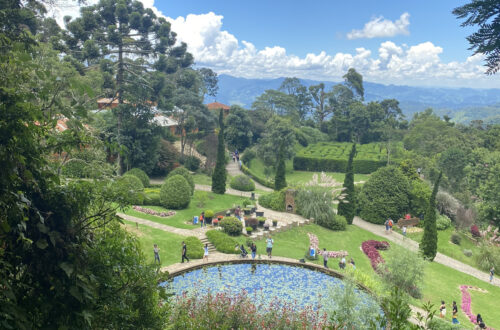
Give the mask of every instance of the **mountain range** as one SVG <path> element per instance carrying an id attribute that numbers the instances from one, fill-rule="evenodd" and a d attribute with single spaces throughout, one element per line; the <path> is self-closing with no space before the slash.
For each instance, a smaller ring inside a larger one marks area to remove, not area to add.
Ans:
<path id="1" fill-rule="evenodd" d="M 443 87 L 419 87 L 396 85 L 387 85 L 369 82 L 364 82 L 365 98 L 367 102 L 394 98 L 400 102 L 400 106 L 407 118 L 411 118 L 414 113 L 432 107 L 436 113 L 442 116 L 446 115 L 456 122 L 467 123 L 473 120 L 482 120 L 486 123 L 500 123 L 500 89 L 447 88 Z M 219 89 L 216 100 L 222 103 L 230 105 L 240 105 L 246 108 L 250 108 L 253 101 L 267 89 L 278 89 L 285 77 L 270 79 L 251 79 L 235 77 L 228 75 L 220 74 L 218 83 Z M 319 84 L 320 81 L 301 79 L 301 83 L 307 86 Z M 339 82 L 324 81 L 327 90 Z M 213 98 L 207 98 L 210 103 Z"/>

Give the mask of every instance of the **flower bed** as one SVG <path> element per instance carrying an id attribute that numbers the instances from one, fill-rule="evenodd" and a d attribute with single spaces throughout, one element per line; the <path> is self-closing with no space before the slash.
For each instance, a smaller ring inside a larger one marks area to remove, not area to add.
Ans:
<path id="1" fill-rule="evenodd" d="M 385 241 L 381 241 L 369 240 L 368 241 L 364 241 L 361 246 L 363 251 L 369 258 L 373 269 L 376 271 L 379 263 L 384 262 L 384 260 L 378 251 L 379 250 L 387 250 L 389 247 L 389 243 Z"/>
<path id="2" fill-rule="evenodd" d="M 477 320 L 476 319 L 476 315 L 473 314 L 471 308 L 471 297 L 469 291 L 468 293 L 468 289 L 473 289 L 482 292 L 486 292 L 484 293 L 488 292 L 477 287 L 473 286 L 462 285 L 460 288 L 462 295 L 462 302 L 461 307 L 462 311 L 466 314 L 470 321 L 475 324 Z M 490 329 L 492 328 L 487 328 Z"/>
<path id="3" fill-rule="evenodd" d="M 329 258 L 337 258 L 344 257 L 348 255 L 348 252 L 343 250 L 339 251 L 323 251 L 319 249 L 319 240 L 316 235 L 309 233 L 308 234 L 311 248 L 314 248 L 318 255 L 322 255 L 326 254 Z"/>
<path id="4" fill-rule="evenodd" d="M 176 213 L 175 211 L 159 212 L 151 209 L 140 207 L 142 206 L 133 206 L 132 208 L 136 211 L 143 213 L 160 217 L 167 217 L 175 215 Z"/>

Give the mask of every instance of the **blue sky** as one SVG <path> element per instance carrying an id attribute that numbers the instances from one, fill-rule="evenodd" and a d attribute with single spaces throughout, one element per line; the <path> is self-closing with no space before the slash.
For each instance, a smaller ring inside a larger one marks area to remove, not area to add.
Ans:
<path id="1" fill-rule="evenodd" d="M 250 78 L 272 78 L 289 76 L 320 80 L 340 81 L 344 73 L 352 66 L 361 73 L 366 81 L 388 84 L 423 86 L 471 87 L 480 88 L 500 88 L 499 76 L 486 76 L 482 54 L 473 56 L 465 37 L 477 28 L 463 28 L 452 13 L 453 8 L 473 0 L 427 0 L 405 1 L 364 0 L 338 1 L 257 0 L 249 1 L 227 0 L 187 0 L 181 1 L 139 0 L 159 14 L 166 17 L 172 24 L 172 28 L 178 35 L 178 41 L 187 42 L 189 51 L 195 56 L 196 65 L 212 68 L 215 72 Z M 98 0 L 86 0 L 91 4 Z"/>

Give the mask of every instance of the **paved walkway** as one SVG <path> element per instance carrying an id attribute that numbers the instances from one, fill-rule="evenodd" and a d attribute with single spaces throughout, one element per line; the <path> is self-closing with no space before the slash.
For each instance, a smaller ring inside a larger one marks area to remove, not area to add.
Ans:
<path id="1" fill-rule="evenodd" d="M 361 228 L 383 237 L 397 244 L 413 251 L 418 251 L 419 248 L 418 243 L 408 238 L 403 237 L 401 234 L 394 232 L 387 234 L 383 225 L 376 225 L 363 220 L 359 217 L 355 217 L 353 223 L 355 225 Z M 481 271 L 471 266 L 449 257 L 438 252 L 434 260 L 436 262 L 454 269 L 456 270 L 474 277 L 478 279 L 489 283 L 489 274 Z M 493 285 L 500 286 L 500 279 L 495 277 L 492 283 Z"/>
<path id="2" fill-rule="evenodd" d="M 226 166 L 226 169 L 228 173 L 232 176 L 243 175 L 247 175 L 241 171 L 237 162 L 232 162 L 232 158 Z M 255 185 L 256 189 L 269 192 L 271 192 L 274 190 L 262 185 L 254 180 Z"/>

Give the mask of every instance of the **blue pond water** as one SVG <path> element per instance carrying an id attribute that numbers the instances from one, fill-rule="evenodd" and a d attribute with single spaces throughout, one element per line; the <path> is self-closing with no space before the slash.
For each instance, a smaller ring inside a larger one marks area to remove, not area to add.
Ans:
<path id="1" fill-rule="evenodd" d="M 276 264 L 228 264 L 208 267 L 191 271 L 175 277 L 172 281 L 163 283 L 171 293 L 178 295 L 185 293 L 190 294 L 203 294 L 208 292 L 215 293 L 222 292 L 239 293 L 243 290 L 254 296 L 257 304 L 261 303 L 266 304 L 276 300 L 295 304 L 302 307 L 318 308 L 327 310 L 335 307 L 335 303 L 328 294 L 334 286 L 343 286 L 342 280 L 336 278 L 320 272 L 301 267 Z M 356 294 L 361 296 L 363 304 L 375 304 L 373 298 L 367 293 L 357 290 Z"/>

